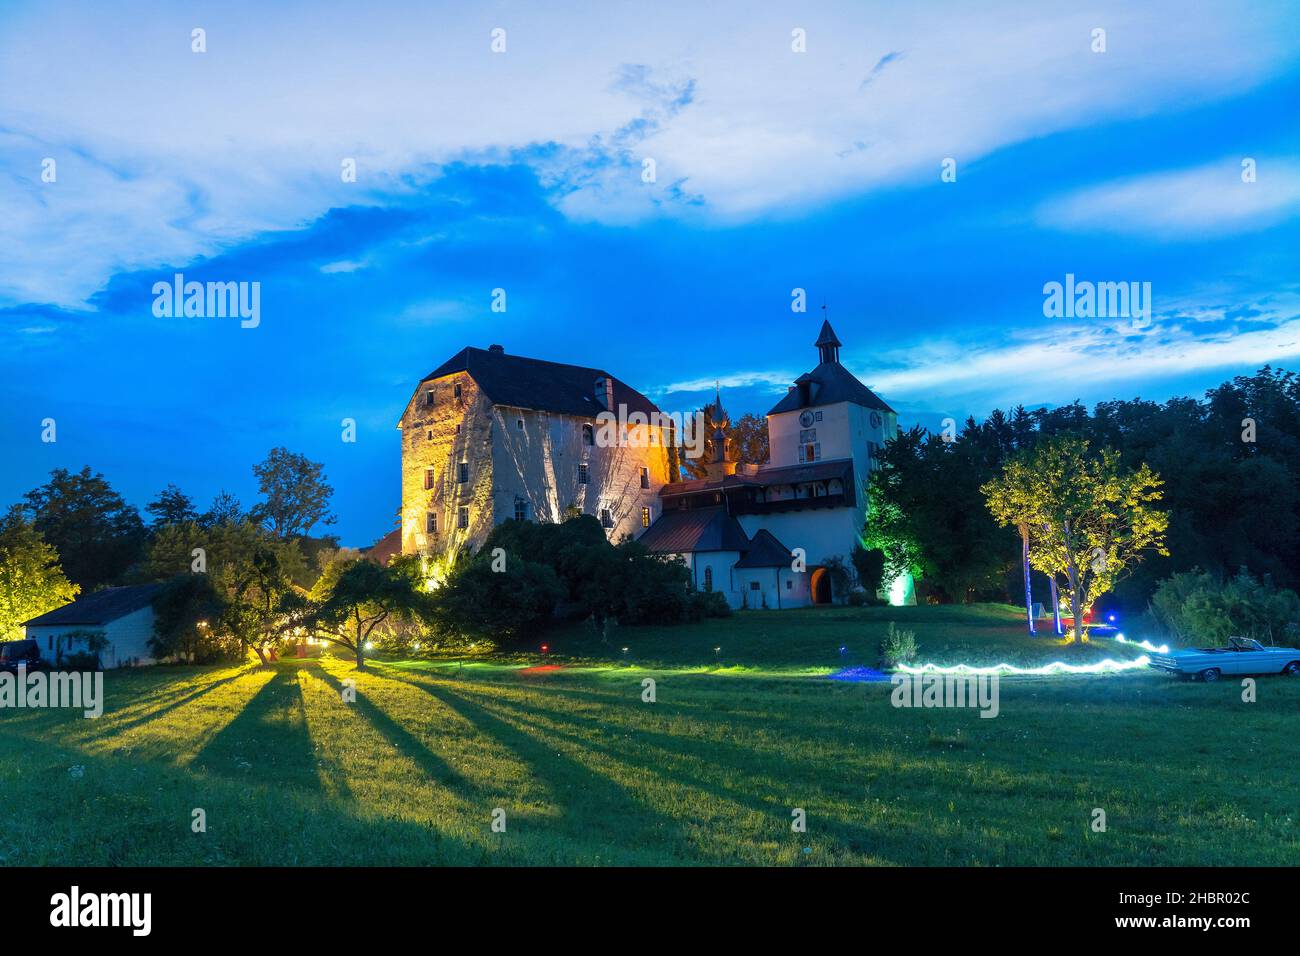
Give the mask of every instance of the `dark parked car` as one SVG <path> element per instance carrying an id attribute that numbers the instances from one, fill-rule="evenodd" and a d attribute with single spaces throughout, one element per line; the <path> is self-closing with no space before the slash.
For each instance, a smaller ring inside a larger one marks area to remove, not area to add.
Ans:
<path id="1" fill-rule="evenodd" d="M 8 642 L 0 644 L 0 671 L 16 672 L 20 664 L 25 664 L 28 671 L 47 668 L 47 663 L 41 657 L 38 642 L 31 639 Z"/>

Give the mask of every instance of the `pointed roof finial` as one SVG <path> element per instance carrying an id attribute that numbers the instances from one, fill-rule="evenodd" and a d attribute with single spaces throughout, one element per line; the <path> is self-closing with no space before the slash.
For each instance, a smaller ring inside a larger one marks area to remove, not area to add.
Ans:
<path id="1" fill-rule="evenodd" d="M 842 344 L 838 339 L 827 319 L 823 323 L 818 338 L 814 344 L 819 353 L 819 359 L 821 363 L 838 362 L 838 351 Z"/>

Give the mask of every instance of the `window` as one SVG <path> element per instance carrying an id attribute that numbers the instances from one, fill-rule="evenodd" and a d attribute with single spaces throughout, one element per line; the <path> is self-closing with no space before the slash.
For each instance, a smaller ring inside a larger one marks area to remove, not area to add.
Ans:
<path id="1" fill-rule="evenodd" d="M 643 465 L 640 470 L 640 487 L 647 490 L 650 486 L 650 481 L 649 468 Z"/>
<path id="2" fill-rule="evenodd" d="M 594 430 L 592 424 L 582 424 L 582 445 L 589 447 L 594 446 Z"/>
<path id="3" fill-rule="evenodd" d="M 424 474 L 424 490 L 432 490 L 434 486 L 434 468 L 426 468 Z"/>
<path id="4" fill-rule="evenodd" d="M 459 383 L 455 383 L 453 391 L 454 397 L 458 402 L 462 400 L 462 385 Z"/>
<path id="5" fill-rule="evenodd" d="M 787 580 L 786 583 L 786 587 L 787 591 L 792 590 L 792 586 L 793 582 L 791 580 Z"/>
<path id="6" fill-rule="evenodd" d="M 435 403 L 435 390 L 431 388 L 426 390 L 425 397 L 425 402 L 426 406 L 433 406 Z"/>
<path id="7" fill-rule="evenodd" d="M 587 463 L 580 463 L 578 466 L 578 484 L 589 484 L 589 468 Z"/>
<path id="8" fill-rule="evenodd" d="M 712 591 L 713 580 L 712 567 L 706 567 L 704 571 L 704 590 L 707 592 Z"/>
<path id="9" fill-rule="evenodd" d="M 820 460 L 820 447 L 819 443 L 808 443 L 799 445 L 799 462 L 812 462 Z"/>
<path id="10" fill-rule="evenodd" d="M 432 441 L 433 439 L 433 430 L 429 429 L 427 432 L 427 440 Z"/>
<path id="11" fill-rule="evenodd" d="M 469 480 L 469 466 L 467 462 L 460 462 L 458 466 L 458 483 L 467 483 Z"/>
<path id="12" fill-rule="evenodd" d="M 881 445 L 875 442 L 868 442 L 869 461 L 870 467 L 879 467 L 879 459 L 881 452 Z"/>
<path id="13" fill-rule="evenodd" d="M 756 591 L 760 590 L 760 583 L 757 581 L 750 581 L 750 591 Z"/>
<path id="14" fill-rule="evenodd" d="M 649 507 L 643 506 L 641 509 L 641 524 L 643 528 L 649 528 L 651 521 L 651 512 Z"/>
<path id="15" fill-rule="evenodd" d="M 525 427 L 524 421 L 522 418 L 518 418 L 516 423 L 517 425 L 517 430 L 523 431 Z"/>
<path id="16" fill-rule="evenodd" d="M 437 514 L 431 511 L 426 513 L 426 533 L 436 535 L 438 531 Z"/>
<path id="17" fill-rule="evenodd" d="M 515 502 L 514 513 L 515 520 L 522 521 L 526 521 L 528 516 L 528 501 L 517 498 Z"/>
<path id="18" fill-rule="evenodd" d="M 457 527 L 462 530 L 469 528 L 469 508 L 466 506 L 459 506 L 457 516 Z"/>
<path id="19" fill-rule="evenodd" d="M 823 420 L 823 411 L 816 411 L 814 417 L 814 421 L 819 422 Z"/>
<path id="20" fill-rule="evenodd" d="M 600 515 L 601 526 L 605 528 L 612 528 L 614 523 L 610 509 L 606 508 L 601 510 Z"/>
<path id="21" fill-rule="evenodd" d="M 461 422 L 456 424 L 455 433 L 456 435 L 460 435 L 462 431 L 462 426 Z"/>
<path id="22" fill-rule="evenodd" d="M 802 443 L 814 443 L 817 441 L 816 428 L 811 428 L 809 429 L 801 429 L 799 433 L 799 441 Z"/>

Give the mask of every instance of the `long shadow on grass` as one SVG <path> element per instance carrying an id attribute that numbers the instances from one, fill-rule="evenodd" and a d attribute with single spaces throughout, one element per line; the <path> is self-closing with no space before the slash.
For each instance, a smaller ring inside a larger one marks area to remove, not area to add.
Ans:
<path id="1" fill-rule="evenodd" d="M 635 849 L 640 844 L 626 838 L 629 832 L 635 833 L 637 842 L 650 834 L 664 844 L 660 849 L 672 853 L 675 847 L 687 852 L 691 845 L 689 837 L 672 818 L 663 815 L 636 798 L 626 787 L 592 770 L 583 762 L 559 753 L 542 739 L 544 734 L 534 734 L 507 718 L 497 716 L 464 695 L 444 685 L 434 685 L 397 679 L 402 683 L 415 687 L 453 710 L 484 734 L 509 747 L 558 798 L 566 792 L 580 795 L 587 805 L 562 807 L 566 821 L 582 811 L 574 823 L 583 830 L 611 823 L 625 844 Z M 641 825 L 635 832 L 625 829 L 628 824 Z"/>
<path id="2" fill-rule="evenodd" d="M 301 690 L 293 670 L 281 667 L 244 706 L 237 715 L 208 741 L 190 762 L 189 767 L 223 777 L 289 786 L 321 792 L 323 788 L 317 772 L 316 757 L 307 726 Z"/>
<path id="3" fill-rule="evenodd" d="M 246 671 L 242 669 L 232 674 L 210 682 L 190 692 L 176 695 L 159 706 L 147 710 L 139 716 L 110 724 L 109 729 L 114 733 L 121 733 L 157 719 L 170 712 L 186 705 L 220 687 L 245 675 Z"/>
<path id="4" fill-rule="evenodd" d="M 346 706 L 355 708 L 358 714 L 363 717 L 400 752 L 411 760 L 434 782 L 449 789 L 455 788 L 465 792 L 474 792 L 477 787 L 430 750 L 421 741 L 359 692 L 355 701 Z M 342 683 L 314 662 L 305 668 L 306 672 L 328 684 L 337 692 L 341 694 L 343 687 Z"/>

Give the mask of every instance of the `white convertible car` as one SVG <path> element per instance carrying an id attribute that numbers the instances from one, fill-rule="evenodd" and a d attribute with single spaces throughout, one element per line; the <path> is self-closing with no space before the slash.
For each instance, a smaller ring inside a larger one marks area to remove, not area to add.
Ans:
<path id="1" fill-rule="evenodd" d="M 1207 681 L 1214 681 L 1225 675 L 1300 674 L 1300 649 L 1287 647 L 1265 646 L 1252 638 L 1231 637 L 1227 647 L 1174 650 L 1168 653 L 1151 653 L 1150 666 L 1161 670 Z"/>

